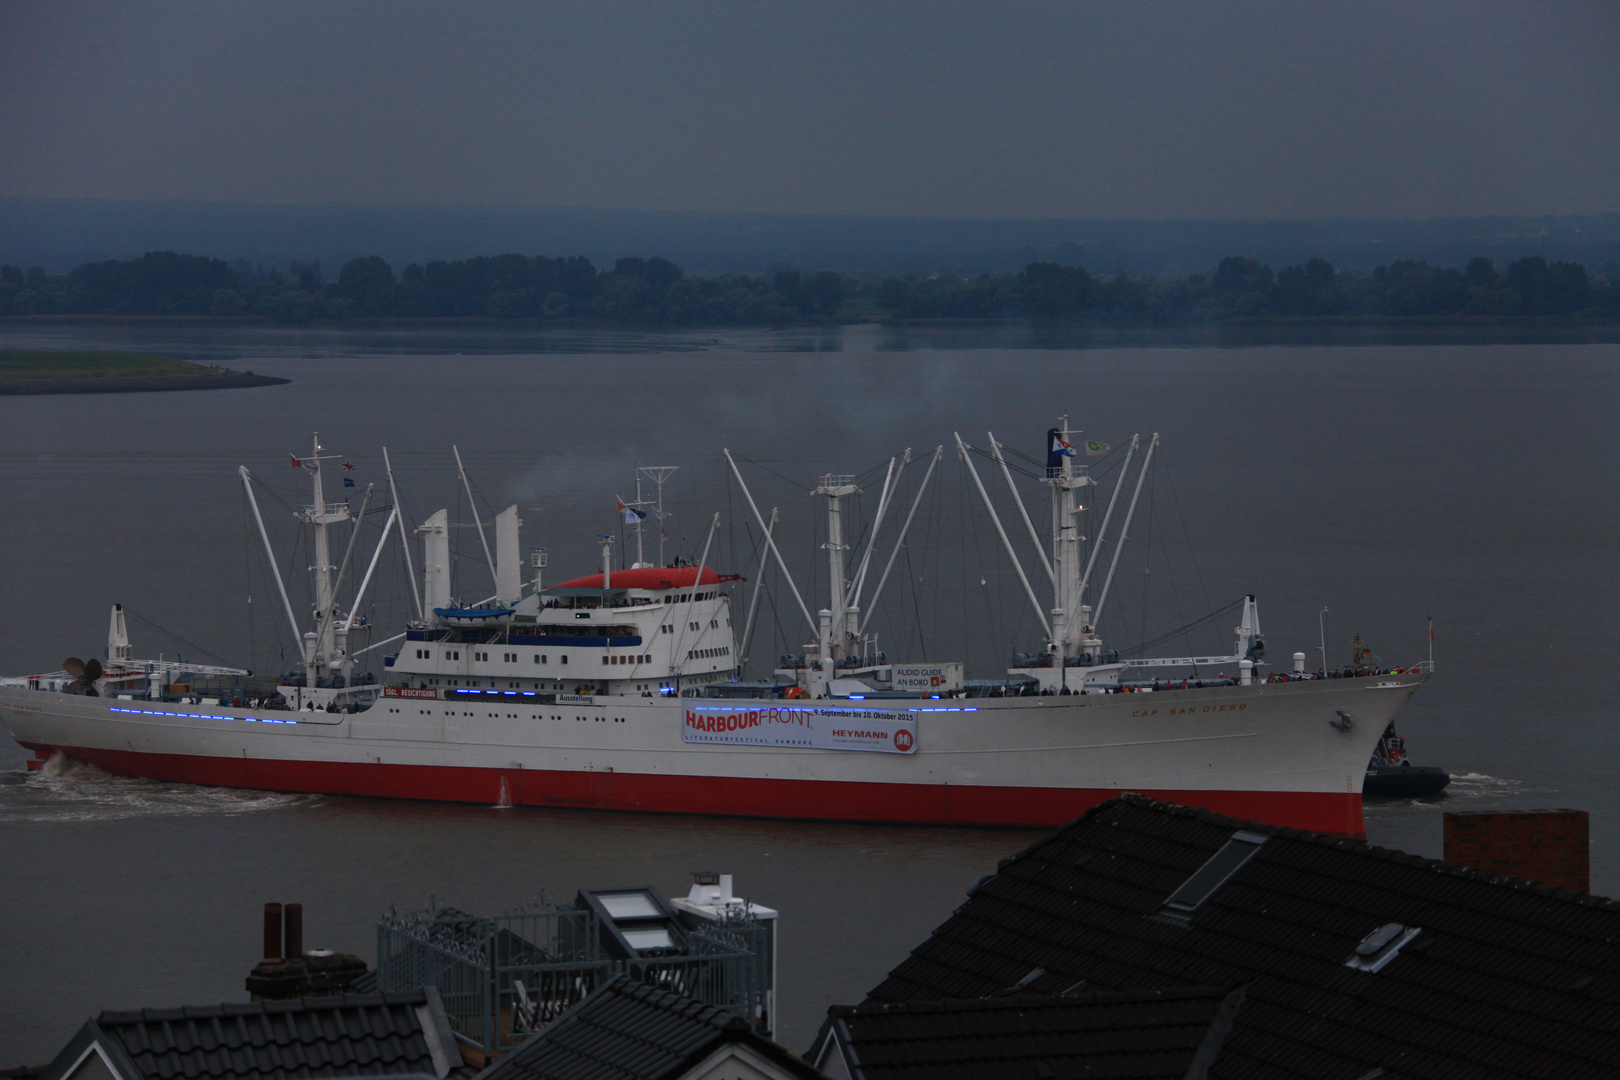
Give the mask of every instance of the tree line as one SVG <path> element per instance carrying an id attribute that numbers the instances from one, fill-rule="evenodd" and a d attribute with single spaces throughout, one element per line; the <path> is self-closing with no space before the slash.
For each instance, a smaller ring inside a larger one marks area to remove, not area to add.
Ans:
<path id="1" fill-rule="evenodd" d="M 389 318 L 454 318 L 566 320 L 646 325 L 783 325 L 868 319 L 1038 319 L 1105 322 L 1168 323 L 1295 317 L 1547 317 L 1620 318 L 1620 265 L 1608 264 L 1594 277 L 1584 265 L 1526 256 L 1501 269 L 1482 257 L 1459 269 L 1405 259 L 1358 274 L 1316 259 L 1277 270 L 1246 257 L 1224 258 L 1212 273 L 1177 277 L 1097 276 L 1080 267 L 1039 261 L 1014 274 L 865 276 L 825 271 L 804 275 L 789 267 L 766 274 L 691 275 L 666 258 L 619 258 L 610 269 L 598 269 L 588 258 L 505 255 L 407 265 L 399 275 L 378 255 L 350 260 L 328 281 L 317 262 L 292 262 L 285 270 L 172 252 L 152 252 L 135 259 L 89 262 L 58 276 L 37 267 L 0 266 L 0 315 L 139 315 L 258 317 L 284 322 Z"/>
<path id="2" fill-rule="evenodd" d="M 876 287 L 876 298 L 882 309 L 909 318 L 986 318 L 1016 315 L 1034 318 L 1159 323 L 1288 317 L 1405 317 L 1556 316 L 1620 317 L 1620 266 L 1605 267 L 1604 281 L 1594 281 L 1584 265 L 1527 256 L 1499 271 L 1491 259 L 1475 258 L 1464 268 L 1435 267 L 1420 261 L 1400 260 L 1361 274 L 1336 269 L 1325 260 L 1315 259 L 1277 271 L 1248 257 L 1225 257 L 1212 274 L 1160 278 L 1092 275 L 1082 267 L 1065 267 L 1052 262 L 1032 263 L 1017 275 L 912 279 L 888 278 Z"/>
<path id="3" fill-rule="evenodd" d="M 344 264 L 335 280 L 324 279 L 318 262 L 293 263 L 284 271 L 171 252 L 153 252 L 132 260 L 86 263 L 63 275 L 47 275 L 39 268 L 0 267 L 0 314 L 255 316 L 286 322 L 372 318 L 458 318 L 582 320 L 645 324 L 776 325 L 834 319 L 844 304 L 850 279 L 828 271 L 805 276 L 786 268 L 764 277 L 738 274 L 695 277 L 665 258 L 619 258 L 611 269 L 600 270 L 584 257 L 546 258 L 515 254 L 408 265 L 398 276 L 381 256 L 359 257 Z"/>

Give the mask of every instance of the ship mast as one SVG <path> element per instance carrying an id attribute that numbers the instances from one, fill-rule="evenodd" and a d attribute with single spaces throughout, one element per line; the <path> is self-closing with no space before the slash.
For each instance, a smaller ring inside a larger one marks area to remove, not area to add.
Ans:
<path id="1" fill-rule="evenodd" d="M 826 474 L 814 492 L 827 498 L 827 540 L 823 546 L 828 554 L 829 595 L 834 608 L 817 613 L 821 616 L 818 628 L 820 651 L 824 664 L 830 660 L 833 666 L 845 656 L 847 644 L 856 632 L 848 602 L 849 584 L 846 577 L 847 546 L 843 536 L 841 499 L 860 490 L 855 484 L 853 475 Z"/>
<path id="2" fill-rule="evenodd" d="M 647 466 L 637 468 L 637 478 L 636 501 L 631 504 L 639 510 L 648 505 L 653 505 L 658 523 L 659 548 L 657 566 L 665 566 L 664 553 L 665 533 L 663 527 L 665 516 L 662 498 L 663 485 L 680 466 Z M 644 560 L 642 531 L 645 519 L 637 521 L 634 527 L 637 547 L 636 567 L 646 566 Z M 643 499 L 641 483 L 643 476 L 655 482 L 657 493 L 655 502 L 650 503 Z"/>
<path id="3" fill-rule="evenodd" d="M 1084 508 L 1078 503 L 1077 490 L 1094 484 L 1086 466 L 1077 464 L 1072 437 L 1080 433 L 1068 428 L 1068 416 L 1063 416 L 1049 437 L 1048 460 L 1044 481 L 1050 487 L 1053 605 L 1050 611 L 1052 639 L 1051 650 L 1060 669 L 1060 685 L 1066 686 L 1068 657 L 1078 654 L 1089 611 L 1081 606 L 1077 618 L 1071 618 L 1070 606 L 1079 600 L 1080 566 L 1080 542 L 1076 515 Z"/>
<path id="4" fill-rule="evenodd" d="M 299 462 L 310 473 L 312 485 L 312 502 L 300 515 L 303 520 L 315 527 L 315 560 L 310 569 L 314 577 L 315 623 L 319 630 L 303 634 L 305 670 L 309 688 L 316 687 L 319 673 L 332 662 L 341 660 L 336 647 L 337 620 L 331 616 L 334 601 L 332 575 L 336 569 L 331 560 L 328 527 L 353 519 L 348 505 L 342 502 L 327 504 L 324 499 L 324 489 L 321 464 L 322 460 L 338 460 L 336 455 L 322 455 L 317 433 L 312 436 L 312 454 Z"/>

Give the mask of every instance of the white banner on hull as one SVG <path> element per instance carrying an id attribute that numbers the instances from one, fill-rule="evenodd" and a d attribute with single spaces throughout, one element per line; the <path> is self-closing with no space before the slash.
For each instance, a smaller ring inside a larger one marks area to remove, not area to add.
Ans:
<path id="1" fill-rule="evenodd" d="M 916 721 L 905 713 L 846 707 L 781 705 L 762 708 L 737 708 L 689 705 L 685 708 L 681 734 L 684 742 L 783 747 L 800 747 L 910 754 L 916 751 Z"/>

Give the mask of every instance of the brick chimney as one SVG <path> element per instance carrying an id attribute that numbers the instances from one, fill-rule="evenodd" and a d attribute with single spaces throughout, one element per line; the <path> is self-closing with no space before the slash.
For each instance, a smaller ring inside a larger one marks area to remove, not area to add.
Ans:
<path id="1" fill-rule="evenodd" d="M 1579 810 L 1553 809 L 1504 812 L 1448 812 L 1444 814 L 1444 861 L 1482 870 L 1559 886 L 1576 893 L 1590 892 L 1589 813 Z"/>

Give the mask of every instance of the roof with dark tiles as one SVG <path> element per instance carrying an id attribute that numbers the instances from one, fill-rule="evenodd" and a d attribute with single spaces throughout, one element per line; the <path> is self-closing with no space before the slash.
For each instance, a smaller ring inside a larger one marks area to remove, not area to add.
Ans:
<path id="1" fill-rule="evenodd" d="M 442 1077 L 461 1061 L 436 991 L 430 990 L 129 1011 L 105 1011 L 86 1025 L 96 1041 L 116 1041 L 117 1056 L 146 1080 L 272 1080 L 280 1078 L 424 1075 Z M 62 1060 L 73 1048 L 72 1042 L 42 1080 L 52 1080 L 71 1063 Z"/>
<path id="2" fill-rule="evenodd" d="M 991 1077 L 1107 1078 L 1111 1080 L 1181 1080 L 1190 1075 L 1205 1076 L 1242 1004 L 1245 989 L 1191 988 L 1183 989 L 1071 994 L 1060 996 L 991 998 L 834 1006 L 812 1056 L 826 1071 L 829 1058 L 820 1051 L 840 1055 L 847 1073 L 856 1080 L 980 1080 Z"/>
<path id="3" fill-rule="evenodd" d="M 619 976 L 561 1015 L 527 1041 L 479 1075 L 478 1080 L 667 1080 L 680 1076 L 728 1044 L 737 1045 L 776 1068 L 777 1074 L 813 1080 L 821 1076 L 798 1056 L 753 1032 L 747 1019 L 723 1009 Z"/>
<path id="4" fill-rule="evenodd" d="M 1101 805 L 1012 858 L 871 993 L 865 1005 L 988 997 L 1043 969 L 1028 992 L 1054 994 L 1059 984 L 1083 980 L 1090 991 L 1248 985 L 1247 998 L 1211 1077 L 1357 1079 L 1381 1068 L 1384 1076 L 1449 1078 L 1620 1076 L 1620 903 L 1339 839 L 1248 822 L 1129 795 Z M 1241 830 L 1266 837 L 1256 853 L 1187 919 L 1165 918 L 1164 901 Z M 1421 929 L 1376 973 L 1345 966 L 1367 935 L 1389 922 Z"/>

